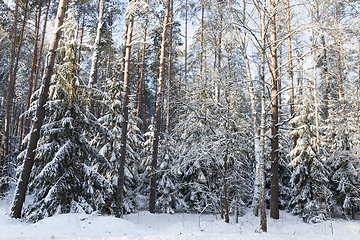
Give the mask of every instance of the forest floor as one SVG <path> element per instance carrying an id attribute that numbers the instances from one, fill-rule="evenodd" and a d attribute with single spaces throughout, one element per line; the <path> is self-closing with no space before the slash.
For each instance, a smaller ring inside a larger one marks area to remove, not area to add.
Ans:
<path id="1" fill-rule="evenodd" d="M 88 215 L 79 213 L 65 214 L 47 218 L 35 223 L 12 219 L 8 215 L 10 204 L 9 198 L 0 201 L 0 239 L 22 239 L 26 240 L 65 239 L 88 240 L 94 239 L 121 240 L 133 240 L 137 239 L 154 240 L 217 240 L 221 239 L 232 240 L 263 240 L 268 239 L 275 240 L 360 240 L 360 221 L 357 215 L 357 220 L 337 219 L 316 224 L 306 224 L 297 216 L 281 211 L 279 220 L 268 219 L 268 233 L 259 233 L 259 218 L 254 216 L 249 208 L 244 216 L 239 217 L 239 223 L 235 223 L 234 216 L 231 216 L 229 225 L 218 216 L 207 214 L 151 214 L 147 212 L 143 212 L 127 215 L 122 219 L 118 219 L 113 216 L 101 216 L 97 214 Z"/>

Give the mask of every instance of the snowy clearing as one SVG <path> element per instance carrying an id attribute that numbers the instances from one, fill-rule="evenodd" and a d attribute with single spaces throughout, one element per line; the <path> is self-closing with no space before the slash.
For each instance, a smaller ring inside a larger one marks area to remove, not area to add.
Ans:
<path id="1" fill-rule="evenodd" d="M 192 239 L 200 240 L 204 239 L 209 240 L 218 239 L 235 240 L 261 240 L 268 239 L 293 240 L 360 240 L 360 220 L 355 220 L 337 219 L 317 224 L 306 224 L 298 217 L 282 211 L 280 213 L 280 219 L 276 221 L 268 218 L 268 233 L 258 233 L 259 225 L 259 218 L 254 216 L 250 210 L 243 216 L 239 218 L 239 224 L 236 223 L 233 215 L 228 225 L 218 216 L 206 214 L 151 214 L 148 212 L 142 212 L 135 214 L 126 215 L 123 219 L 117 219 L 113 216 L 100 216 L 96 214 L 89 215 L 76 213 L 59 215 L 42 220 L 34 224 L 20 220 L 11 219 L 7 214 L 9 207 L 9 199 L 0 201 L 0 239 L 37 239 L 41 240 L 50 239 L 94 239 L 127 240 L 144 239 L 149 240 Z M 334 231 L 332 235 L 331 223 Z"/>

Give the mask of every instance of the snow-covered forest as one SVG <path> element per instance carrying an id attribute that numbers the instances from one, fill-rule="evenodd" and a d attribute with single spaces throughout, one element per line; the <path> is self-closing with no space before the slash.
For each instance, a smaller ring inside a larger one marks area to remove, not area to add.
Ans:
<path id="1" fill-rule="evenodd" d="M 207 214 L 218 217 L 227 223 L 236 222 L 244 216 L 256 223 L 257 232 L 267 232 L 286 211 L 308 224 L 331 222 L 335 219 L 356 219 L 360 211 L 360 23 L 360 1 L 353 0 L 111 0 L 0 0 L 0 129 L 1 147 L 0 170 L 0 201 L 10 201 L 5 212 L 11 218 L 35 222 L 60 214 L 95 214 L 125 219 L 148 210 L 152 214 Z"/>

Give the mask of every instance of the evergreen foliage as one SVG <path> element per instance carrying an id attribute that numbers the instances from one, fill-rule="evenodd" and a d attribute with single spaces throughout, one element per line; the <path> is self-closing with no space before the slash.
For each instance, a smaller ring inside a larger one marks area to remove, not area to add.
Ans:
<path id="1" fill-rule="evenodd" d="M 105 135 L 109 133 L 96 121 L 95 117 L 86 110 L 86 103 L 84 93 L 90 91 L 76 75 L 78 66 L 74 60 L 74 53 L 78 42 L 74 37 L 74 12 L 69 10 L 64 28 L 64 37 L 61 44 L 66 53 L 63 65 L 57 66 L 56 73 L 53 78 L 49 96 L 49 100 L 46 106 L 46 114 L 41 132 L 41 136 L 36 153 L 35 165 L 31 177 L 29 191 L 34 194 L 34 202 L 28 206 L 26 214 L 27 218 L 36 221 L 48 216 L 61 213 L 78 212 L 90 213 L 100 209 L 105 206 L 111 192 L 111 183 L 104 177 L 111 167 L 110 163 L 92 147 L 91 147 L 85 134 L 87 132 L 100 132 Z M 20 154 L 19 161 L 25 155 Z M 36 100 L 32 105 L 36 107 Z"/>
<path id="2" fill-rule="evenodd" d="M 121 104 L 122 86 L 122 82 L 117 80 L 119 78 L 120 70 L 115 68 L 113 71 L 113 77 L 108 79 L 107 85 L 108 89 L 107 95 L 109 104 L 105 114 L 97 120 L 109 131 L 110 135 L 106 140 L 101 134 L 97 135 L 92 142 L 99 150 L 100 154 L 104 156 L 111 163 L 111 168 L 107 176 L 108 181 L 110 181 L 114 187 L 116 186 L 118 177 L 117 172 L 119 163 L 121 138 L 121 125 L 122 119 L 121 112 L 122 102 Z M 143 140 L 137 125 L 140 120 L 136 116 L 134 107 L 130 105 L 129 114 L 128 134 L 127 145 L 127 151 L 125 171 L 124 198 L 124 212 L 128 213 L 134 211 L 139 204 L 137 201 L 137 178 L 140 165 L 140 159 L 139 150 L 141 147 Z M 111 208 L 115 207 L 114 198 L 116 196 L 112 196 L 112 203 Z"/>
<path id="3" fill-rule="evenodd" d="M 326 219 L 328 207 L 327 204 L 332 195 L 332 194 L 329 188 L 329 172 L 324 162 L 324 158 L 321 157 L 320 140 L 318 133 L 319 130 L 315 124 L 316 112 L 312 103 L 312 96 L 309 89 L 307 87 L 302 95 L 297 109 L 298 115 L 291 121 L 297 124 L 297 129 L 293 130 L 293 134 L 297 134 L 298 138 L 296 147 L 290 153 L 293 158 L 289 165 L 294 169 L 291 178 L 291 182 L 294 188 L 292 197 L 290 201 L 290 206 L 292 213 L 300 215 L 306 222 L 317 222 Z"/>
<path id="4" fill-rule="evenodd" d="M 163 213 L 192 212 L 212 212 L 226 217 L 228 213 L 236 215 L 253 204 L 256 213 L 260 205 L 260 176 L 262 215 L 264 216 L 264 197 L 267 206 L 272 208 L 271 189 L 276 189 L 270 181 L 277 173 L 270 168 L 274 162 L 266 160 L 279 154 L 279 204 L 281 210 L 288 210 L 309 222 L 324 221 L 334 213 L 353 216 L 360 210 L 360 159 L 359 95 L 360 91 L 360 29 L 354 20 L 359 12 L 355 2 L 323 1 L 310 1 L 297 4 L 263 0 L 250 4 L 246 1 L 175 1 L 171 25 L 172 31 L 171 65 L 169 37 L 162 45 L 164 22 L 164 1 L 154 0 L 120 1 L 106 0 L 100 41 L 97 50 L 97 83 L 88 88 L 91 62 L 98 23 L 99 2 L 90 0 L 73 0 L 68 8 L 65 23 L 61 28 L 63 33 L 57 53 L 55 72 L 52 79 L 45 115 L 28 189 L 34 200 L 26 207 L 24 216 L 33 221 L 56 214 L 72 212 L 111 214 L 119 212 L 116 193 L 119 167 L 123 115 L 124 81 L 125 62 L 128 75 L 129 97 L 125 165 L 122 213 L 129 213 L 148 209 L 154 137 L 154 118 L 156 105 L 162 107 L 157 114 L 160 123 L 156 173 L 156 191 L 155 210 Z M 35 55 L 35 26 L 40 26 L 37 46 L 39 47 L 44 19 L 45 1 L 29 1 L 26 23 L 24 19 L 26 1 L 20 1 L 14 62 L 19 61 L 13 94 L 11 113 L 8 162 L 3 167 L 13 164 L 0 179 L 16 179 L 14 168 L 21 172 L 25 154 L 20 144 L 27 118 L 34 118 L 41 89 L 32 94 L 30 109 L 25 110 L 27 99 L 32 93 L 30 71 L 39 61 L 38 72 L 44 71 L 45 53 Z M 0 129 L 3 129 L 9 72 L 11 36 L 13 31 L 14 7 L 9 1 L 0 0 Z M 130 57 L 125 59 L 123 34 L 131 17 L 134 17 Z M 286 102 L 291 85 L 296 99 L 294 104 Z M 51 0 L 49 22 L 54 18 L 55 2 Z M 19 51 L 21 25 L 25 22 L 21 51 Z M 41 9 L 40 22 L 36 22 L 35 9 Z M 279 140 L 279 146 L 269 144 L 275 135 Z M 161 87 L 158 83 L 160 61 L 162 65 Z M 255 169 L 264 169 L 265 180 Z M 22 139 L 25 147 L 29 141 L 29 135 Z M 302 16 L 298 14 L 298 8 L 307 13 Z M 270 85 L 277 93 L 265 90 Z M 278 65 L 276 71 L 272 68 L 276 60 Z M 271 104 L 280 97 L 279 105 Z M 272 132 L 276 127 L 280 128 L 278 134 Z"/>

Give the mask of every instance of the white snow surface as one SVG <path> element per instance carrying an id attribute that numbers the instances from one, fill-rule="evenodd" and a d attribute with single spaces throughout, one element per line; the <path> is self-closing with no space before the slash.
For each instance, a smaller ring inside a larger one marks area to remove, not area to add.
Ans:
<path id="1" fill-rule="evenodd" d="M 220 239 L 233 240 L 263 240 L 268 239 L 275 240 L 360 240 L 360 220 L 333 219 L 332 222 L 328 221 L 316 224 L 306 224 L 298 217 L 285 212 L 281 211 L 279 220 L 268 219 L 268 233 L 259 233 L 259 218 L 254 216 L 249 209 L 245 215 L 238 218 L 240 223 L 236 224 L 233 215 L 228 225 L 218 216 L 207 214 L 185 214 L 180 213 L 174 214 L 151 214 L 147 212 L 141 212 L 124 216 L 123 219 L 118 219 L 113 216 L 101 216 L 96 213 L 91 215 L 76 213 L 58 215 L 44 219 L 36 223 L 27 222 L 23 220 L 13 219 L 8 216 L 10 199 L 0 200 L 0 239 L 17 239 L 28 240 L 63 239 L 86 240 L 98 239 L 109 240 L 136 240 L 140 239 L 151 240 L 216 240 Z"/>

